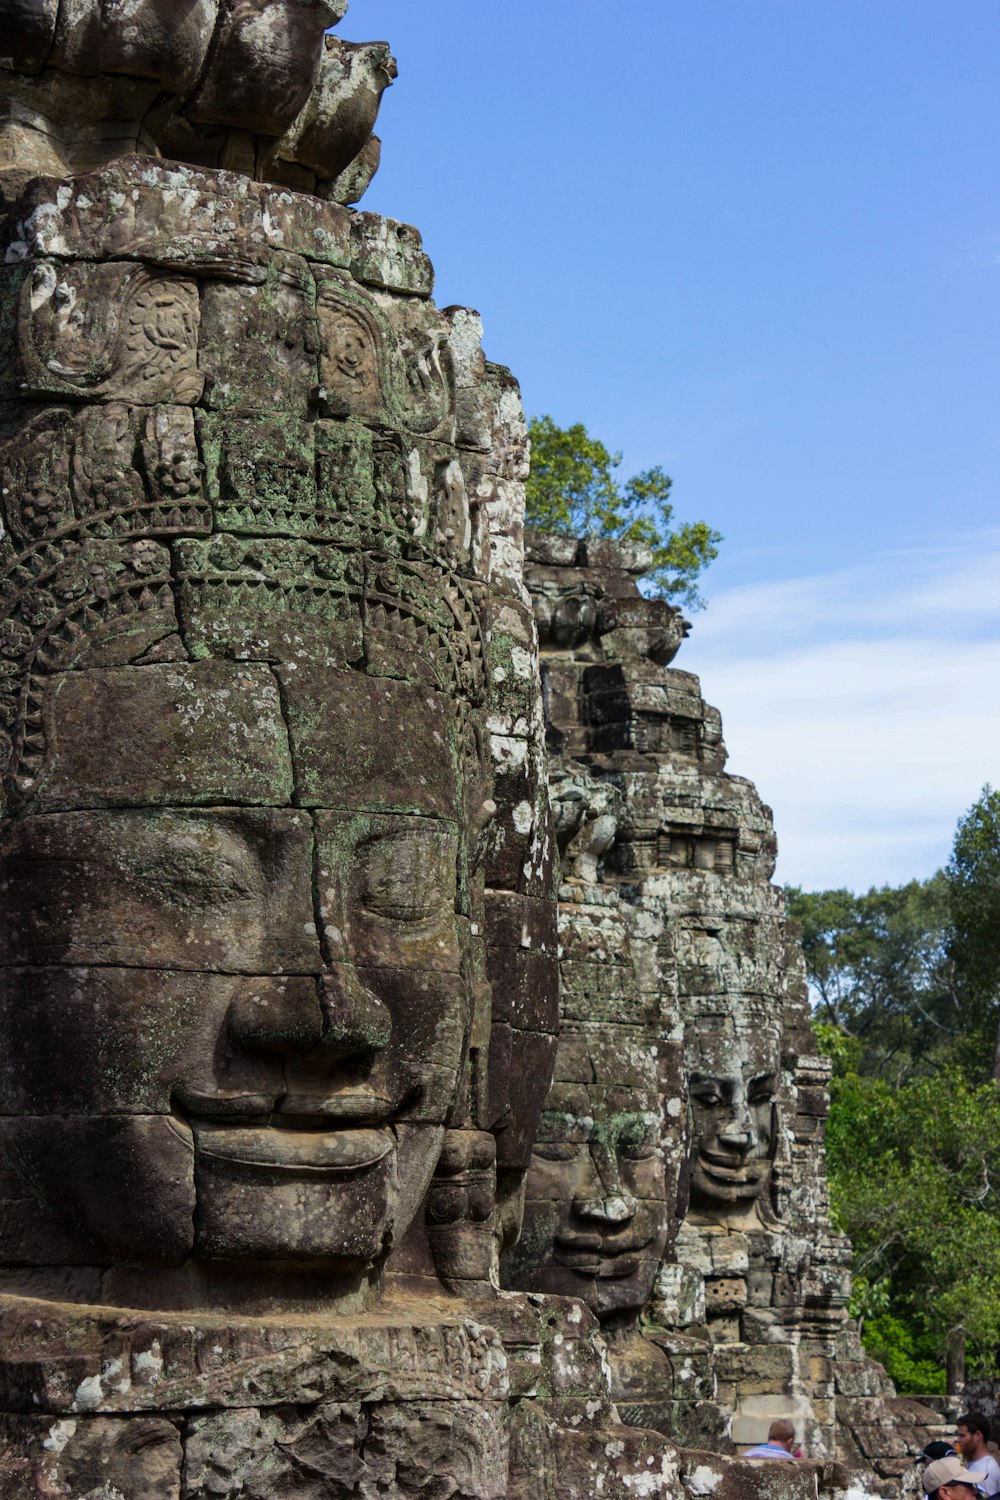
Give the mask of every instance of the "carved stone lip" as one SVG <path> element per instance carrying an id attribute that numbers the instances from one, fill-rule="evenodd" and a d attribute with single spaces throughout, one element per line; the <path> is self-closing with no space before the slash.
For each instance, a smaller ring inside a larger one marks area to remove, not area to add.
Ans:
<path id="1" fill-rule="evenodd" d="M 758 1181 L 766 1165 L 765 1161 L 760 1158 L 742 1161 L 719 1157 L 700 1152 L 696 1165 L 708 1176 L 727 1183 Z"/>
<path id="2" fill-rule="evenodd" d="M 342 1120 L 353 1126 L 379 1126 L 387 1123 L 397 1112 L 397 1102 L 369 1087 L 344 1086 L 326 1091 L 304 1092 L 288 1092 L 280 1095 L 218 1090 L 190 1085 L 176 1085 L 173 1092 L 173 1100 L 185 1117 L 210 1123 L 222 1123 L 240 1120 L 259 1125 L 272 1123 L 278 1127 L 300 1128 L 310 1122 L 320 1129 L 329 1121 Z"/>
<path id="3" fill-rule="evenodd" d="M 556 1251 L 553 1258 L 568 1269 L 580 1275 L 601 1279 L 623 1279 L 635 1273 L 639 1269 L 641 1257 L 635 1252 L 608 1257 L 590 1252 L 569 1253 Z"/>
<path id="4" fill-rule="evenodd" d="M 274 1123 L 267 1125 L 234 1125 L 202 1120 L 190 1120 L 198 1156 L 270 1171 L 308 1171 L 331 1175 L 351 1173 L 373 1167 L 397 1147 L 394 1132 L 387 1126 L 322 1129 Z"/>
<path id="5" fill-rule="evenodd" d="M 599 1279 L 606 1280 L 620 1280 L 628 1278 L 638 1271 L 641 1263 L 640 1256 L 633 1254 L 620 1256 L 612 1260 L 603 1261 L 599 1273 Z"/>
<path id="6" fill-rule="evenodd" d="M 642 1252 L 653 1244 L 653 1238 L 611 1242 L 596 1234 L 575 1236 L 560 1235 L 555 1239 L 552 1257 L 564 1266 L 581 1274 L 612 1279 L 627 1277 L 638 1269 Z"/>
<path id="7" fill-rule="evenodd" d="M 313 1120 L 321 1128 L 327 1121 L 342 1120 L 353 1125 L 377 1126 L 385 1124 L 398 1112 L 395 1101 L 369 1088 L 343 1087 L 327 1093 L 288 1092 L 279 1100 L 271 1122 L 281 1126 L 283 1116 L 293 1117 L 299 1121 Z"/>

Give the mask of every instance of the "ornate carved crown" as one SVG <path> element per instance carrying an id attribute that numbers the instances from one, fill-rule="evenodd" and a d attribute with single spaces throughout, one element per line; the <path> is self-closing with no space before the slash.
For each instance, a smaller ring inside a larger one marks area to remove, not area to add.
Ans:
<path id="1" fill-rule="evenodd" d="M 21 209 L 1 289 L 15 357 L 0 382 L 0 594 L 6 618 L 0 636 L 0 731 L 9 737 L 7 796 L 28 796 L 46 756 L 41 677 L 75 664 L 163 659 L 182 639 L 184 652 L 280 660 L 305 648 L 316 660 L 425 681 L 454 699 L 468 731 L 467 708 L 484 700 L 481 538 L 474 537 L 475 491 L 486 464 L 484 364 L 469 353 L 468 313 L 441 313 L 423 296 L 396 297 L 364 286 L 348 269 L 366 252 L 343 209 L 260 189 L 234 178 L 134 161 L 76 181 L 57 207 L 44 180 L 32 186 Z M 147 259 L 108 258 L 108 240 L 117 250 L 117 223 L 91 218 L 92 204 L 123 199 L 137 180 L 153 207 L 132 205 L 133 242 Z M 409 230 L 409 273 L 423 275 L 419 239 Z M 214 218 L 199 222 L 199 202 L 211 196 Z M 319 260 L 276 246 L 304 244 Z M 313 219 L 302 222 L 299 201 L 311 202 Z"/>

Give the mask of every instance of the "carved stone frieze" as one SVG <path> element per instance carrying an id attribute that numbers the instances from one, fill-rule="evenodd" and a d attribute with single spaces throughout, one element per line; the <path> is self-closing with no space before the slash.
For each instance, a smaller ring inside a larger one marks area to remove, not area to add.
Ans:
<path id="1" fill-rule="evenodd" d="M 129 397 L 137 404 L 191 404 L 199 399 L 205 381 L 198 368 L 199 300 L 197 284 L 181 277 L 160 275 L 139 264 L 41 261 L 8 274 L 5 292 L 16 329 L 16 355 L 4 394 L 101 400 Z"/>

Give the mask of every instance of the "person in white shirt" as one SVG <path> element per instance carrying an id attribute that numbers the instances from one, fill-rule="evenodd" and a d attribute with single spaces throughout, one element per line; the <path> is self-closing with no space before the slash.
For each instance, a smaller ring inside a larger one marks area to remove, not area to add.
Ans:
<path id="1" fill-rule="evenodd" d="M 990 1421 L 980 1413 L 972 1411 L 956 1419 L 956 1443 L 968 1471 L 976 1476 L 976 1483 L 983 1495 L 990 1497 L 1000 1493 L 1000 1465 L 987 1446 L 990 1436 Z"/>

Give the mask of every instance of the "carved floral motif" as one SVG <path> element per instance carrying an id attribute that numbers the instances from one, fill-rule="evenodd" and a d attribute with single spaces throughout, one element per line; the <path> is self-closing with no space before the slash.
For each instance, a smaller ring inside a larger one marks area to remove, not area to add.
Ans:
<path id="1" fill-rule="evenodd" d="M 167 401 L 190 405 L 200 397 L 204 382 L 197 368 L 199 301 L 196 283 L 182 278 L 158 276 L 144 267 L 124 263 L 98 264 L 40 261 L 20 290 L 18 336 L 24 394 L 86 396 L 105 399 L 129 397 L 144 404 Z"/>

